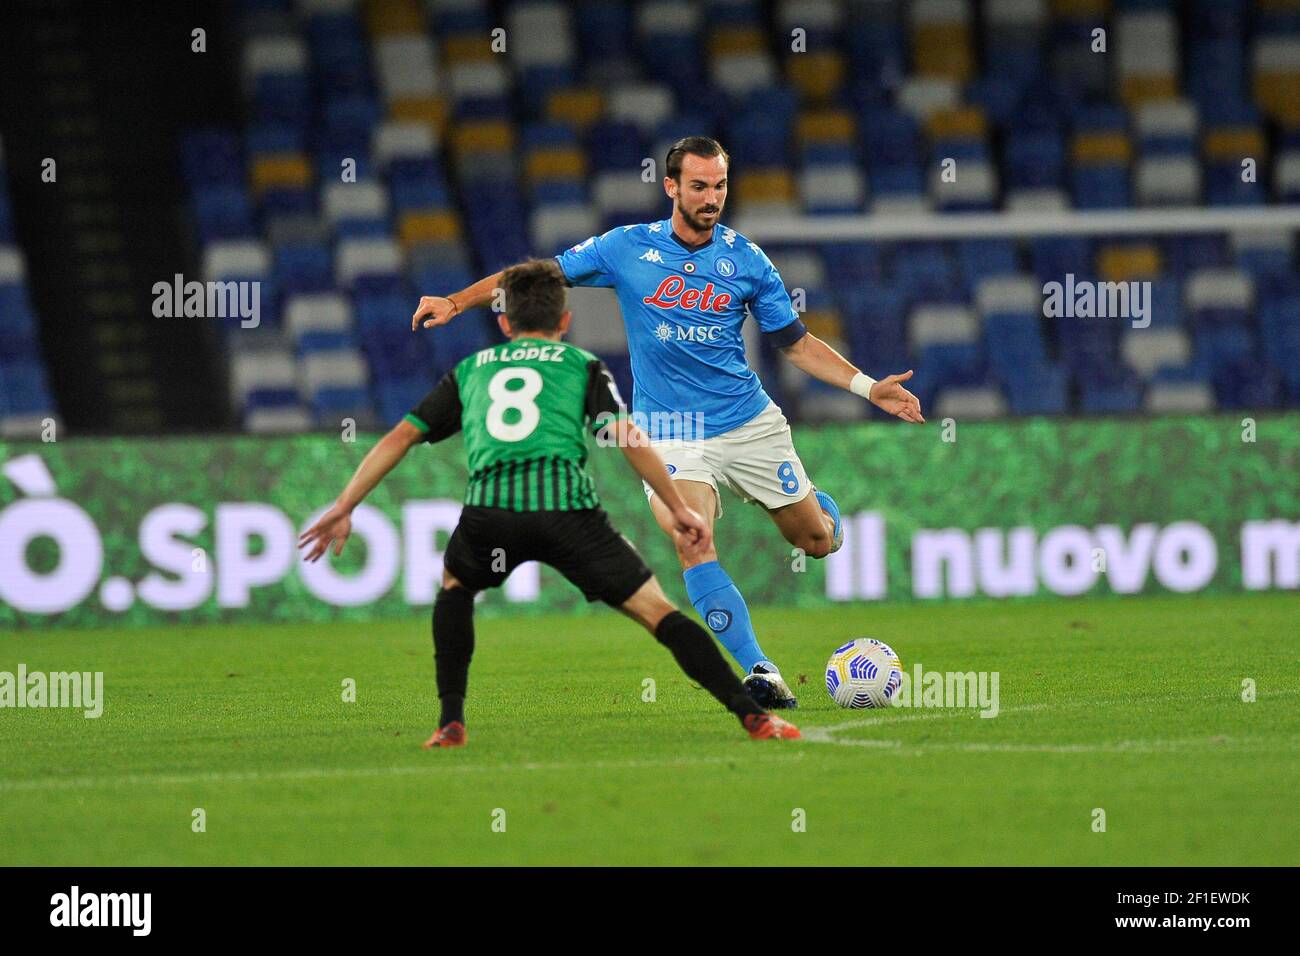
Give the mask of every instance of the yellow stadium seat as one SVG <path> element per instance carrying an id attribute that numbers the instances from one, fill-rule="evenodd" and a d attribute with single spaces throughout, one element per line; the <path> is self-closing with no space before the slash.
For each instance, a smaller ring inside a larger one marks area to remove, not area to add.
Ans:
<path id="1" fill-rule="evenodd" d="M 806 311 L 801 317 L 809 332 L 823 340 L 845 339 L 842 319 L 837 311 L 833 309 L 816 309 Z"/>
<path id="2" fill-rule="evenodd" d="M 399 238 L 404 248 L 409 248 L 414 245 L 460 239 L 462 232 L 459 216 L 453 210 L 410 210 L 402 215 L 399 225 Z"/>
<path id="3" fill-rule="evenodd" d="M 1203 149 L 1206 158 L 1211 160 L 1236 163 L 1243 158 L 1250 157 L 1258 160 L 1264 157 L 1267 151 L 1267 144 L 1262 132 L 1257 128 L 1249 126 L 1240 127 L 1220 127 L 1207 130 L 1203 140 Z"/>
<path id="4" fill-rule="evenodd" d="M 780 200 L 789 201 L 794 197 L 794 183 L 789 173 L 781 168 L 769 170 L 756 170 L 741 174 L 736 185 L 736 191 L 747 202 L 754 202 Z"/>
<path id="5" fill-rule="evenodd" d="M 448 115 L 448 109 L 445 100 L 438 95 L 428 97 L 413 97 L 397 98 L 389 102 L 389 114 L 392 119 L 404 122 L 424 123 L 433 127 L 440 140 L 445 132 Z"/>
<path id="6" fill-rule="evenodd" d="M 1171 99 L 1177 96 L 1177 81 L 1173 75 L 1153 75 L 1135 74 L 1124 77 L 1121 84 L 1121 98 L 1126 105 L 1132 108 L 1150 102 Z"/>
<path id="7" fill-rule="evenodd" d="M 813 53 L 793 53 L 787 59 L 787 75 L 804 100 L 812 102 L 829 102 L 843 85 L 848 70 L 843 56 L 835 51 Z"/>
<path id="8" fill-rule="evenodd" d="M 514 129 L 509 122 L 501 120 L 481 120 L 457 123 L 452 129 L 452 142 L 454 150 L 458 154 L 481 152 L 507 152 L 513 150 L 515 143 Z"/>
<path id="9" fill-rule="evenodd" d="M 1253 78 L 1253 92 L 1255 101 L 1267 116 L 1285 125 L 1292 125 L 1300 120 L 1300 98 L 1296 95 L 1300 87 L 1300 73 L 1292 71 L 1270 71 L 1266 72 L 1256 72 Z"/>
<path id="10" fill-rule="evenodd" d="M 843 110 L 820 110 L 799 114 L 796 119 L 796 139 L 800 144 L 821 143 L 844 143 L 853 141 L 856 133 L 856 122 L 852 114 Z"/>
<path id="11" fill-rule="evenodd" d="M 447 64 L 454 65 L 463 63 L 490 60 L 495 56 L 491 48 L 490 36 L 474 33 L 453 35 L 445 38 L 442 48 L 442 56 Z"/>
<path id="12" fill-rule="evenodd" d="M 378 37 L 422 33 L 425 29 L 425 20 L 418 0 L 366 0 L 364 13 L 367 26 L 372 37 Z"/>
<path id="13" fill-rule="evenodd" d="M 1077 134 L 1072 142 L 1072 155 L 1074 163 L 1081 165 L 1102 165 L 1114 163 L 1129 163 L 1133 149 L 1127 135 L 1121 131 L 1100 131 Z"/>
<path id="14" fill-rule="evenodd" d="M 547 115 L 549 119 L 570 124 L 578 128 L 584 128 L 600 118 L 604 108 L 603 98 L 599 90 L 585 89 L 556 90 L 550 95 L 547 105 Z"/>
<path id="15" fill-rule="evenodd" d="M 984 139 L 987 134 L 987 121 L 983 109 L 977 106 L 964 106 L 959 108 L 936 111 L 929 116 L 926 123 L 927 133 L 931 139 Z"/>
<path id="16" fill-rule="evenodd" d="M 969 31 L 963 23 L 937 23 L 918 26 L 913 35 L 912 49 L 916 72 L 921 76 L 947 78 L 962 84 L 971 78 L 974 66 Z"/>
<path id="17" fill-rule="evenodd" d="M 269 189 L 278 188 L 305 188 L 312 184 L 312 168 L 307 158 L 300 154 L 273 154 L 261 156 L 254 161 L 251 172 L 251 184 L 255 193 L 260 194 Z"/>
<path id="18" fill-rule="evenodd" d="M 1052 0 L 1052 14 L 1058 18 L 1085 19 L 1094 19 L 1104 17 L 1110 10 L 1109 0 Z"/>
<path id="19" fill-rule="evenodd" d="M 1151 244 L 1134 244 L 1128 245 L 1103 247 L 1098 254 L 1098 272 L 1103 281 L 1121 281 L 1151 279 L 1159 277 L 1161 270 L 1161 259 L 1158 246 Z"/>
<path id="20" fill-rule="evenodd" d="M 708 42 L 710 58 L 735 54 L 762 52 L 766 47 L 766 39 L 762 31 L 755 27 L 737 27 L 718 28 L 710 36 Z"/>
<path id="21" fill-rule="evenodd" d="M 584 151 L 575 146 L 555 146 L 535 149 L 526 156 L 524 165 L 526 180 L 531 183 L 548 180 L 584 178 L 586 174 L 586 156 Z"/>

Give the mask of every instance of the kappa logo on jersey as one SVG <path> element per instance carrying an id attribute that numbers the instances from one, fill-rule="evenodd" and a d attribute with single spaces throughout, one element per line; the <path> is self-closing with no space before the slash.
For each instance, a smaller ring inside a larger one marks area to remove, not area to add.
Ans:
<path id="1" fill-rule="evenodd" d="M 643 298 L 643 303 L 665 310 L 679 308 L 690 310 L 709 311 L 719 314 L 723 313 L 730 304 L 732 298 L 729 293 L 715 294 L 715 286 L 711 282 L 706 284 L 703 290 L 687 288 L 685 277 L 673 275 L 662 280 L 653 295 Z"/>
<path id="2" fill-rule="evenodd" d="M 647 261 L 662 264 L 662 256 L 658 250 L 653 248 L 648 250 L 638 258 L 643 261 Z"/>
<path id="3" fill-rule="evenodd" d="M 727 227 L 722 234 L 722 241 L 730 248 L 734 248 L 734 242 L 736 237 L 736 233 L 734 229 Z"/>
<path id="4" fill-rule="evenodd" d="M 570 251 L 575 252 L 579 252 L 591 245 L 595 240 L 595 235 L 582 242 L 572 247 Z"/>

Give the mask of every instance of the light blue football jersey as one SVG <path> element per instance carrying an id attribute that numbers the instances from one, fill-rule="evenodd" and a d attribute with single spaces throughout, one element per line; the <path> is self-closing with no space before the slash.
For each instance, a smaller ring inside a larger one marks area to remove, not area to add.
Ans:
<path id="1" fill-rule="evenodd" d="M 742 332 L 747 304 L 763 332 L 778 346 L 794 343 L 805 331 L 777 270 L 760 247 L 721 223 L 714 226 L 712 241 L 691 251 L 673 236 L 671 219 L 619 227 L 588 239 L 556 256 L 570 285 L 613 288 L 619 301 L 627 333 L 634 384 L 633 418 L 655 438 L 716 436 L 749 422 L 771 402 L 756 374 L 747 362 Z M 685 416 L 686 434 L 674 434 Z"/>

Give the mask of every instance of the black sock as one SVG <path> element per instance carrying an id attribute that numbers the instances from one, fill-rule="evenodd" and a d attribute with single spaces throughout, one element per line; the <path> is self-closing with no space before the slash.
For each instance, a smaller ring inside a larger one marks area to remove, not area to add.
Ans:
<path id="1" fill-rule="evenodd" d="M 468 671 L 474 647 L 473 610 L 474 593 L 462 587 L 440 589 L 434 603 L 432 621 L 437 687 L 441 705 L 440 728 L 454 721 L 464 722 L 464 701 L 467 691 Z"/>
<path id="2" fill-rule="evenodd" d="M 722 656 L 714 641 L 702 627 L 679 611 L 673 611 L 662 619 L 653 635 L 670 650 L 684 672 L 707 690 L 730 711 L 743 721 L 745 716 L 764 712 L 748 694 L 730 666 Z"/>

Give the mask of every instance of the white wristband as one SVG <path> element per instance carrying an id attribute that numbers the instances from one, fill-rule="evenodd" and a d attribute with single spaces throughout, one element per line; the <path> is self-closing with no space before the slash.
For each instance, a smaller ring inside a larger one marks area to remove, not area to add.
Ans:
<path id="1" fill-rule="evenodd" d="M 871 387 L 878 381 L 863 373 L 858 372 L 850 382 L 849 389 L 851 392 L 864 398 L 869 400 Z"/>

